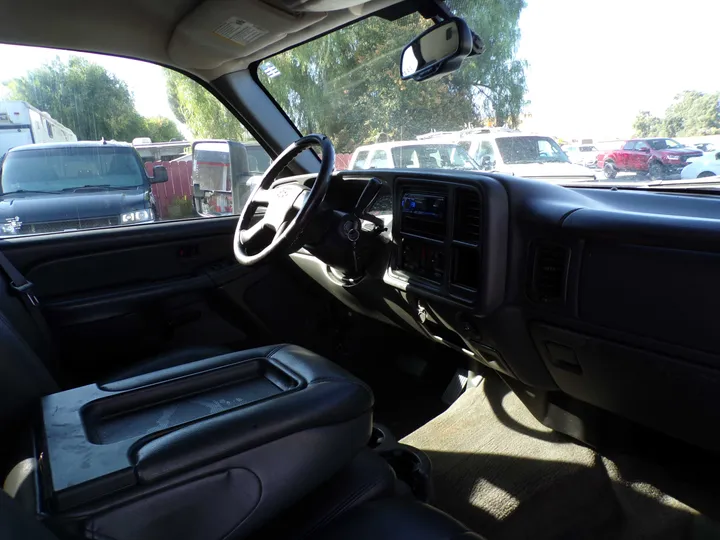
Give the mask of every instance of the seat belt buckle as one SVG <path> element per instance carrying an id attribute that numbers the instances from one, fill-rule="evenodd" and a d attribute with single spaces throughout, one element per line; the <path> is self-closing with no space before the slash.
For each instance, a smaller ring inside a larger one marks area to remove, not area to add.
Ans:
<path id="1" fill-rule="evenodd" d="M 12 282 L 10 283 L 11 287 L 18 292 L 25 294 L 29 302 L 35 307 L 39 306 L 39 301 L 37 297 L 31 292 L 33 287 L 33 283 L 29 281 L 25 281 L 27 282 L 19 286 Z"/>

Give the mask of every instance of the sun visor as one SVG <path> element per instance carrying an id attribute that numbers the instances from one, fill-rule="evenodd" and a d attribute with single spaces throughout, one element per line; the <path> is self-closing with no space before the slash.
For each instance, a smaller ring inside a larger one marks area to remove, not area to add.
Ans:
<path id="1" fill-rule="evenodd" d="M 256 0 L 207 0 L 182 19 L 175 29 L 168 48 L 168 53 L 173 62 L 180 66 L 191 69 L 213 69 L 230 60 L 246 57 L 274 43 L 284 39 L 288 34 L 300 31 L 324 19 L 327 14 L 323 12 L 285 12 Z"/>

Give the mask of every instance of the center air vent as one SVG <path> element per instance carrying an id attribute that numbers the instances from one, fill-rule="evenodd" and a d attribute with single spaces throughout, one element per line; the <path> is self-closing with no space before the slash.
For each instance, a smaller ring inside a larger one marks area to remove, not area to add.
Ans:
<path id="1" fill-rule="evenodd" d="M 544 303 L 564 303 L 566 295 L 567 270 L 570 257 L 570 249 L 556 244 L 540 243 L 534 246 L 531 280 L 529 295 L 533 301 Z"/>
<path id="2" fill-rule="evenodd" d="M 472 189 L 458 189 L 456 192 L 456 207 L 454 229 L 454 239 L 465 242 L 476 244 L 480 243 L 481 225 L 481 206 L 479 193 Z"/>

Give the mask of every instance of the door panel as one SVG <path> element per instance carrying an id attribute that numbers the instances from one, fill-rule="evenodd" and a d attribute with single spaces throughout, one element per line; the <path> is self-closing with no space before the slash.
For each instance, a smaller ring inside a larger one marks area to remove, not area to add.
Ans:
<path id="1" fill-rule="evenodd" d="M 22 237 L 0 241 L 0 248 L 34 284 L 59 352 L 61 369 L 75 385 L 100 379 L 117 369 L 164 352 L 187 346 L 221 346 L 238 349 L 274 341 L 267 324 L 255 315 L 254 303 L 272 306 L 275 299 L 246 294 L 248 290 L 257 290 L 256 284 L 271 280 L 262 290 L 274 290 L 273 281 L 283 280 L 298 296 L 302 296 L 297 279 L 286 275 L 283 265 L 246 268 L 237 264 L 231 251 L 236 218 L 230 217 L 167 223 L 31 237 Z"/>

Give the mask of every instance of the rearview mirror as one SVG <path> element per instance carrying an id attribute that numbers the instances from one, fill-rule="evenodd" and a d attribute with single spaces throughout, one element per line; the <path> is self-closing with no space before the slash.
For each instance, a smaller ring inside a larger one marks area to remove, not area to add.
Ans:
<path id="1" fill-rule="evenodd" d="M 249 184 L 252 177 L 249 167 L 248 156 L 245 145 L 239 142 L 226 140 L 204 140 L 194 142 L 192 146 L 192 168 L 193 202 L 195 210 L 198 214 L 208 216 L 235 214 L 240 212 L 253 186 Z"/>
<path id="2" fill-rule="evenodd" d="M 472 51 L 473 45 L 472 33 L 463 19 L 457 18 L 452 18 L 435 25 L 418 36 L 404 48 L 401 57 L 401 76 L 403 80 L 412 79 L 418 81 L 422 81 L 441 76 L 457 70 Z"/>
<path id="3" fill-rule="evenodd" d="M 166 167 L 161 165 L 155 165 L 153 168 L 153 177 L 149 179 L 151 183 L 160 183 L 167 182 L 169 177 L 168 178 L 168 173 Z"/>

